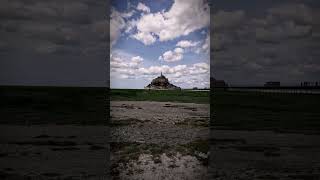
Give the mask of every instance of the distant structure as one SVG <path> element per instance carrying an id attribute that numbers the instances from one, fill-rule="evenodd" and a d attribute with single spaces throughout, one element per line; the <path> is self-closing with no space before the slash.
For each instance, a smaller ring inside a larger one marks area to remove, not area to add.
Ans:
<path id="1" fill-rule="evenodd" d="M 162 90 L 181 90 L 181 88 L 170 83 L 168 79 L 162 74 L 162 73 L 161 71 L 161 75 L 154 79 L 153 79 L 151 83 L 145 87 L 145 89 L 149 89 Z"/>
<path id="2" fill-rule="evenodd" d="M 223 80 L 216 80 L 215 78 L 211 78 L 210 81 L 212 82 L 210 82 L 212 86 L 212 87 L 217 88 L 224 88 L 228 87 L 228 84 Z"/>
<path id="3" fill-rule="evenodd" d="M 319 87 L 320 86 L 320 82 L 301 82 L 301 87 Z"/>
<path id="4" fill-rule="evenodd" d="M 264 85 L 264 87 L 280 87 L 280 82 L 272 81 L 268 81 L 270 82 L 266 82 Z"/>

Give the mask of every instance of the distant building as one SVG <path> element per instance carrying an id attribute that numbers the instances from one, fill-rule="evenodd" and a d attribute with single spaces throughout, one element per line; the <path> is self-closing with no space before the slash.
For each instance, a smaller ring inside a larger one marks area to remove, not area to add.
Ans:
<path id="1" fill-rule="evenodd" d="M 320 82 L 301 82 L 301 87 L 319 87 L 320 86 Z"/>
<path id="2" fill-rule="evenodd" d="M 268 83 L 267 81 L 264 85 L 264 87 L 280 87 L 280 82 L 270 81 Z"/>
<path id="3" fill-rule="evenodd" d="M 211 82 L 210 82 L 212 86 L 212 87 L 216 88 L 217 86 L 219 88 L 224 87 L 228 87 L 228 84 L 223 80 L 217 80 L 214 78 L 210 78 Z"/>
<path id="4" fill-rule="evenodd" d="M 181 88 L 170 83 L 168 79 L 161 73 L 161 75 L 154 79 L 153 79 L 151 83 L 145 87 L 145 89 L 149 89 L 162 90 L 180 90 Z"/>

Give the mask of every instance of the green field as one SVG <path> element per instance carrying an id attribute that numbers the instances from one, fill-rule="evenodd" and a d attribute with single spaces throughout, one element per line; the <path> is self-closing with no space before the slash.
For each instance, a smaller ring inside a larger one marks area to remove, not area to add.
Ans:
<path id="1" fill-rule="evenodd" d="M 103 87 L 51 87 L 29 86 L 0 86 L 0 124 L 17 124 L 21 125 L 44 124 L 68 124 L 91 125 L 100 125 L 107 124 L 108 108 L 107 89 Z"/>
<path id="2" fill-rule="evenodd" d="M 179 91 L 155 91 L 123 89 L 113 89 L 111 92 L 111 100 L 136 101 L 163 101 L 176 102 L 199 103 L 207 103 L 211 102 L 211 126 L 215 129 L 257 130 L 267 130 L 290 131 L 303 131 L 307 130 L 320 131 L 320 95 L 296 94 L 287 94 L 255 92 L 216 91 L 210 96 L 210 92 L 206 91 L 201 92 L 197 91 L 189 91 L 185 90 Z"/>
<path id="3" fill-rule="evenodd" d="M 214 91 L 210 99 L 210 92 L 206 91 L 191 91 L 187 90 L 175 91 L 156 91 L 124 89 L 112 89 L 110 92 L 110 99 L 122 101 L 151 101 L 174 102 L 197 103 L 208 104 L 211 100 L 211 124 L 213 128 L 218 129 L 260 130 L 264 129 L 284 131 L 307 130 L 311 130 L 320 132 L 320 95 L 286 94 L 250 92 L 240 92 Z M 49 87 L 0 86 L 0 102 L 1 124 L 42 124 L 46 123 L 61 124 L 106 124 L 108 113 L 108 97 L 106 88 Z"/>
<path id="4" fill-rule="evenodd" d="M 154 90 L 132 89 L 111 89 L 110 99 L 113 101 L 150 101 L 171 102 L 196 103 L 204 104 L 208 104 L 210 101 L 210 92 L 208 91 L 204 91 L 176 90 Z"/>
<path id="5" fill-rule="evenodd" d="M 251 92 L 239 92 L 215 91 L 211 99 L 212 106 L 211 110 L 211 114 L 214 114 L 213 121 L 211 122 L 214 128 L 219 129 L 236 129 L 259 130 L 265 129 L 268 130 L 291 131 L 300 130 L 309 130 L 320 131 L 320 95 L 294 94 L 279 94 L 273 93 Z"/>

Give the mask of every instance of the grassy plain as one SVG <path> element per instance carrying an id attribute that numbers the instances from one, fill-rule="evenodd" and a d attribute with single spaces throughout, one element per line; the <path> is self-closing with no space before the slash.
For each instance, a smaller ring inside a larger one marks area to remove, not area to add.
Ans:
<path id="1" fill-rule="evenodd" d="M 212 94 L 211 103 L 212 103 L 211 112 L 214 116 L 211 122 L 212 128 L 221 129 L 232 129 L 263 130 L 277 130 L 281 131 L 300 130 L 313 130 L 315 131 L 320 130 L 320 95 L 296 94 L 287 94 L 255 92 L 245 92 L 223 91 L 216 91 Z"/>
<path id="2" fill-rule="evenodd" d="M 214 91 L 210 97 L 210 91 L 190 91 L 186 90 L 178 91 L 156 91 L 120 89 L 113 89 L 111 92 L 111 100 L 140 101 L 184 102 L 193 103 L 203 103 L 205 104 L 211 102 L 211 124 L 213 128 L 218 129 L 261 130 L 277 130 L 281 131 L 300 130 L 320 130 L 320 113 L 319 109 L 320 105 L 320 95 L 297 94 L 252 92 L 220 91 Z"/>
<path id="3" fill-rule="evenodd" d="M 313 130 L 315 131 L 320 130 L 320 95 L 290 94 L 251 92 L 217 91 L 212 92 L 211 97 L 209 91 L 192 91 L 188 90 L 174 91 L 154 91 L 131 89 L 112 89 L 110 92 L 110 101 L 151 101 L 192 103 L 207 104 L 211 102 L 211 124 L 213 128 L 218 129 L 271 130 Z M 0 86 L 0 107 L 1 118 L 0 123 L 5 124 L 44 124 L 49 123 L 56 124 L 107 124 L 106 120 L 108 105 L 108 90 L 104 88 L 52 87 L 3 86 Z"/>
<path id="4" fill-rule="evenodd" d="M 31 125 L 36 124 L 69 124 L 90 125 L 107 124 L 107 114 L 108 104 L 107 89 L 103 87 L 50 87 L 28 86 L 0 86 L 0 124 L 7 124 Z"/>
<path id="5" fill-rule="evenodd" d="M 179 90 L 154 90 L 132 89 L 111 89 L 111 93 L 110 95 L 111 101 L 150 101 L 171 102 L 193 103 L 205 104 L 209 104 L 210 102 L 209 97 L 211 92 L 207 91 L 203 91 Z"/>

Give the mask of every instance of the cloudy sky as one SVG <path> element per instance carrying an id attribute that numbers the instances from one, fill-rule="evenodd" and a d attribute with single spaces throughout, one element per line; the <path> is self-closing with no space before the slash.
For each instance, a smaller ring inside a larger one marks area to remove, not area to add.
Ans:
<path id="1" fill-rule="evenodd" d="M 194 1 L 196 0 L 142 0 L 138 1 L 120 0 L 112 1 L 112 5 L 110 13 L 110 43 L 111 49 L 110 60 L 110 76 L 111 88 L 144 88 L 154 78 L 160 75 L 161 71 L 168 78 L 170 82 L 183 88 L 200 87 L 209 87 L 210 65 L 210 44 L 210 10 L 207 3 L 202 0 Z"/>
<path id="2" fill-rule="evenodd" d="M 211 34 L 213 34 L 212 43 L 211 75 L 217 78 L 226 80 L 229 84 L 240 85 L 262 85 L 266 81 L 280 81 L 284 85 L 300 85 L 300 81 L 320 81 L 320 0 L 244 0 L 238 1 L 224 0 L 222 1 L 213 1 L 213 9 L 211 12 L 211 21 L 213 24 Z"/>
<path id="3" fill-rule="evenodd" d="M 0 0 L 0 84 L 11 85 L 50 85 L 73 86 L 106 86 L 107 82 L 107 66 L 106 57 L 108 56 L 107 47 L 107 36 L 106 15 L 108 8 L 105 0 L 69 0 L 65 1 L 59 0 Z"/>
<path id="4" fill-rule="evenodd" d="M 45 1 L 41 0 L 1 0 L 0 5 L 0 84 L 23 85 L 57 85 L 80 86 L 106 86 L 109 73 L 108 61 L 109 57 L 108 49 L 112 50 L 111 63 L 111 78 L 113 87 L 136 88 L 142 88 L 162 71 L 173 83 L 182 87 L 208 86 L 208 72 L 217 79 L 225 79 L 229 84 L 242 85 L 261 85 L 266 81 L 279 81 L 283 84 L 296 85 L 303 81 L 320 81 L 320 0 L 270 0 L 212 1 L 212 9 L 208 17 L 209 10 L 203 1 L 187 0 L 172 1 L 168 0 L 144 0 L 140 1 L 114 0 L 109 13 L 106 0 L 70 0 L 66 1 L 56 0 Z M 211 41 L 211 62 L 209 67 L 209 41 Z M 110 32 L 106 22 L 110 16 Z M 211 22 L 211 33 L 208 32 L 208 27 Z M 107 41 L 110 33 L 110 45 Z"/>

